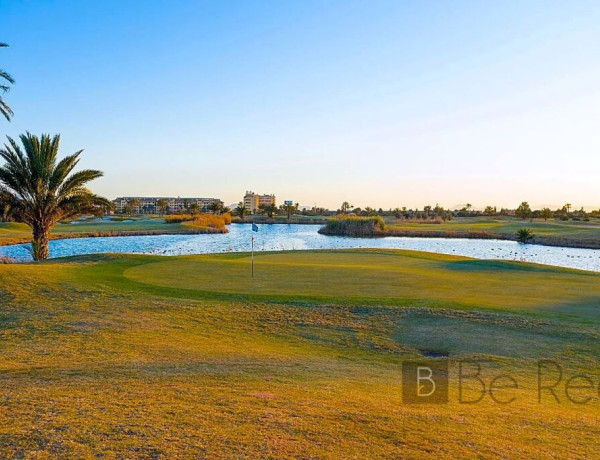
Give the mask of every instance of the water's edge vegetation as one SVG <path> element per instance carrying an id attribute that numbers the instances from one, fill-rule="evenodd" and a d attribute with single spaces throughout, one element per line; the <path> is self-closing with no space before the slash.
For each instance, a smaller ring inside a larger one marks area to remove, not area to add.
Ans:
<path id="1" fill-rule="evenodd" d="M 333 236 L 360 237 L 396 237 L 476 239 L 518 241 L 518 234 L 499 233 L 486 230 L 422 230 L 414 228 L 406 229 L 394 228 L 387 225 L 381 217 L 340 216 L 330 219 L 318 232 L 322 234 Z M 597 240 L 581 239 L 549 235 L 534 235 L 528 243 L 556 247 L 565 247 L 587 249 L 600 249 L 600 233 Z"/>

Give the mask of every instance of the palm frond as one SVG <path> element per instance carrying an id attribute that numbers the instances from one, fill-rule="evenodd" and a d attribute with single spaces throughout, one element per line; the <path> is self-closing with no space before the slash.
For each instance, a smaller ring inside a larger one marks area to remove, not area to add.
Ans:
<path id="1" fill-rule="evenodd" d="M 0 169 L 0 185 L 5 195 L 3 200 L 11 200 L 10 205 L 16 219 L 29 225 L 34 229 L 44 228 L 46 233 L 48 228 L 61 219 L 72 217 L 85 213 L 101 214 L 112 207 L 112 203 L 105 198 L 93 194 L 86 186 L 88 182 L 102 176 L 102 171 L 89 169 L 73 172 L 78 163 L 82 150 L 57 161 L 60 140 L 60 136 L 50 136 L 45 134 L 39 137 L 28 132 L 20 136 L 21 146 L 13 138 L 7 137 L 8 141 L 0 151 L 0 157 L 6 162 Z"/>
<path id="2" fill-rule="evenodd" d="M 75 173 L 68 177 L 60 187 L 56 194 L 59 199 L 66 197 L 71 194 L 76 193 L 80 189 L 87 183 L 102 176 L 104 174 L 100 171 L 96 170 L 83 170 Z"/>
<path id="3" fill-rule="evenodd" d="M 58 188 L 72 171 L 79 162 L 79 157 L 83 151 L 82 149 L 74 154 L 66 157 L 61 160 L 56 166 L 49 181 L 49 191 L 55 192 Z"/>
<path id="4" fill-rule="evenodd" d="M 11 108 L 7 105 L 1 97 L 0 98 L 0 114 L 2 114 L 9 122 L 14 114 L 14 113 Z"/>
<path id="5" fill-rule="evenodd" d="M 3 79 L 7 81 L 12 84 L 16 83 L 15 82 L 14 78 L 7 72 L 1 69 L 0 70 L 0 79 Z"/>

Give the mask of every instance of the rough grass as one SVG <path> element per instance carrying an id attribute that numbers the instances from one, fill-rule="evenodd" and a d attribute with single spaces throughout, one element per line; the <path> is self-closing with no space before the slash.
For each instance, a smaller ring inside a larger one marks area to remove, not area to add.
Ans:
<path id="1" fill-rule="evenodd" d="M 101 236 L 130 236 L 164 234 L 222 232 L 222 229 L 216 229 L 212 227 L 200 227 L 186 226 L 184 222 L 172 223 L 167 223 L 164 217 L 145 217 L 119 218 L 102 222 L 87 220 L 75 223 L 57 223 L 53 228 L 50 235 L 51 239 L 88 237 Z M 24 224 L 14 223 L 0 223 L 0 245 L 27 243 L 31 241 L 31 229 Z"/>
<path id="2" fill-rule="evenodd" d="M 85 256 L 36 264 L 0 265 L 0 457 L 211 458 L 358 458 L 595 457 L 600 429 L 598 399 L 583 407 L 569 403 L 537 402 L 535 359 L 556 358 L 571 372 L 588 372 L 598 385 L 600 274 L 517 263 L 474 261 L 463 258 L 404 251 L 329 251 L 256 255 L 255 278 L 250 280 L 248 254 L 167 258 L 155 256 Z M 460 358 L 484 358 L 484 380 L 509 371 L 521 383 L 515 404 L 497 405 L 487 397 L 479 404 L 459 404 L 457 384 L 451 384 L 449 405 L 423 406 L 403 404 L 401 393 L 401 363 L 430 351 L 447 353 L 454 383 Z"/>
<path id="3" fill-rule="evenodd" d="M 479 217 L 475 218 L 458 218 L 452 221 L 428 225 L 412 221 L 388 219 L 386 223 L 386 232 L 391 235 L 404 236 L 426 236 L 488 238 L 515 239 L 515 234 L 520 229 L 529 227 L 535 235 L 534 242 L 562 246 L 600 248 L 600 222 L 597 218 L 589 222 L 577 221 L 562 221 L 553 219 L 546 221 L 537 219 L 533 221 L 506 217 Z M 52 229 L 51 238 L 155 234 L 184 233 L 196 232 L 197 228 L 186 226 L 183 222 L 170 224 L 166 223 L 164 217 L 145 217 L 120 218 L 107 222 L 86 221 L 74 224 L 66 223 L 59 223 Z M 24 224 L 0 222 L 0 245 L 23 243 L 31 241 L 31 230 Z M 304 223 L 309 224 L 330 222 L 321 218 L 303 217 L 288 221 L 285 216 L 277 216 L 273 219 L 267 219 L 263 216 L 248 216 L 245 221 L 277 223 Z M 225 214 L 226 224 L 231 217 Z"/>
<path id="4" fill-rule="evenodd" d="M 495 238 L 516 240 L 516 232 L 521 229 L 526 228 L 530 229 L 534 235 L 532 242 L 556 246 L 563 246 L 600 248 L 600 222 L 597 218 L 589 222 L 579 221 L 562 221 L 558 219 L 550 219 L 546 221 L 539 219 L 530 220 L 507 217 L 477 217 L 473 218 L 459 218 L 434 225 L 428 225 L 402 220 L 388 220 L 387 234 L 399 236 L 426 236 L 485 238 Z"/>

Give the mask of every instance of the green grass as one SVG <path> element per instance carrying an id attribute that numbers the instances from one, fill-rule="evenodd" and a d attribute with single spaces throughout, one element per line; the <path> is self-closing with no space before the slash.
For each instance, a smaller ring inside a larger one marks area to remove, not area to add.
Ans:
<path id="1" fill-rule="evenodd" d="M 343 458 L 438 457 L 540 457 L 595 457 L 600 413 L 598 398 L 586 406 L 536 402 L 536 359 L 551 358 L 560 361 L 569 372 L 585 372 L 594 376 L 597 389 L 600 354 L 600 274 L 511 262 L 486 261 L 406 251 L 343 251 L 262 253 L 255 256 L 255 279 L 250 279 L 248 253 L 177 257 L 101 255 L 52 260 L 44 263 L 0 265 L 0 457 L 83 457 L 206 458 L 257 457 Z M 401 363 L 430 351 L 448 353 L 452 377 L 456 376 L 458 360 L 474 357 L 485 360 L 484 377 L 510 372 L 522 384 L 517 402 L 503 407 L 486 399 L 475 406 L 457 403 L 457 386 L 453 383 L 449 405 L 423 406 L 403 404 L 401 394 Z"/>
<path id="2" fill-rule="evenodd" d="M 151 217 L 145 216 L 143 217 L 124 218 L 116 217 L 113 220 L 100 222 L 91 220 L 78 222 L 74 224 L 68 223 L 57 223 L 53 228 L 51 232 L 51 238 L 64 238 L 118 234 L 159 233 L 183 233 L 190 232 L 190 228 L 179 223 L 167 224 L 163 217 Z M 28 242 L 31 240 L 31 230 L 27 225 L 18 223 L 4 223 L 0 222 L 0 245 L 12 244 Z"/>
<path id="3" fill-rule="evenodd" d="M 534 241 L 539 243 L 573 245 L 600 247 L 600 220 L 594 219 L 588 222 L 580 221 L 562 221 L 558 219 L 550 219 L 546 221 L 539 219 L 530 220 L 507 217 L 475 217 L 471 218 L 457 218 L 453 220 L 437 224 L 407 223 L 400 220 L 388 220 L 388 231 L 393 232 L 414 232 L 425 233 L 429 232 L 468 233 L 489 233 L 503 237 L 515 239 L 515 234 L 519 229 L 528 228 L 534 233 L 535 237 Z"/>

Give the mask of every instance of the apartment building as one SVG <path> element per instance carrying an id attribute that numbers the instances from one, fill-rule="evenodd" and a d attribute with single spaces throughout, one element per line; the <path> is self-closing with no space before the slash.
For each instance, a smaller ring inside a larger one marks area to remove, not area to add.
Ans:
<path id="1" fill-rule="evenodd" d="M 116 213 L 130 212 L 134 214 L 153 214 L 176 213 L 184 213 L 189 211 L 193 203 L 197 203 L 199 212 L 206 212 L 210 211 L 213 204 L 218 203 L 223 204 L 222 200 L 215 198 L 181 197 L 135 197 L 117 197 L 113 202 Z"/>
<path id="2" fill-rule="evenodd" d="M 276 205 L 276 198 L 274 194 L 268 194 L 260 195 L 255 193 L 251 191 L 246 191 L 245 195 L 243 199 L 243 203 L 244 207 L 248 213 L 253 214 L 257 213 L 261 205 L 267 206 L 270 205 Z"/>

